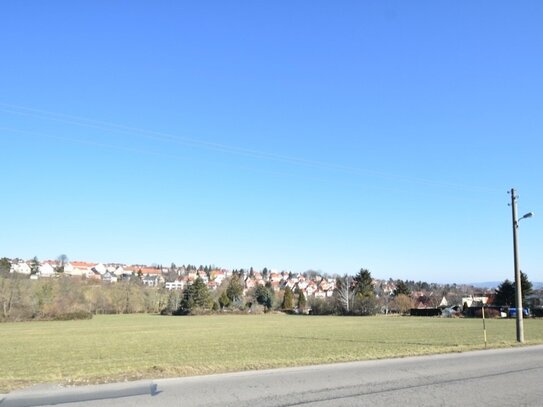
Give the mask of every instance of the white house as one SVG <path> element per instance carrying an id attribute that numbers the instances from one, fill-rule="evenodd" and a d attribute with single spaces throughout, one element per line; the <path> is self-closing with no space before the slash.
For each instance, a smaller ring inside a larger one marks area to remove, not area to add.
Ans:
<path id="1" fill-rule="evenodd" d="M 448 307 L 448 305 L 449 305 L 447 300 L 445 296 L 443 296 L 441 301 L 439 305 L 440 309 L 442 307 Z"/>
<path id="2" fill-rule="evenodd" d="M 111 283 L 115 283 L 118 281 L 118 277 L 112 272 L 107 271 L 107 272 L 102 275 L 102 281 Z"/>
<path id="3" fill-rule="evenodd" d="M 31 269 L 29 265 L 28 264 L 24 262 L 19 262 L 21 263 L 15 263 L 11 264 L 10 271 L 12 273 L 27 274 L 27 275 L 31 273 Z"/>
<path id="4" fill-rule="evenodd" d="M 65 273 L 66 273 L 73 276 L 87 276 L 89 273 L 91 268 L 95 266 L 95 264 L 93 263 L 84 262 L 78 261 L 74 261 L 69 263 L 72 269 L 68 272 L 65 267 Z"/>
<path id="5" fill-rule="evenodd" d="M 217 285 L 221 285 L 224 280 L 226 277 L 226 273 L 223 271 L 218 270 L 220 271 L 216 271 L 211 274 L 212 276 L 213 281 L 215 281 Z"/>
<path id="6" fill-rule="evenodd" d="M 305 281 L 300 280 L 298 283 L 298 288 L 302 290 L 304 290 L 308 287 L 308 283 Z"/>
<path id="7" fill-rule="evenodd" d="M 105 274 L 107 270 L 105 266 L 101 263 L 99 263 L 93 267 L 93 270 L 97 272 L 101 275 Z"/>
<path id="8" fill-rule="evenodd" d="M 176 281 L 170 282 L 166 282 L 165 284 L 165 288 L 169 290 L 183 290 L 185 286 L 185 281 L 177 280 Z"/>
<path id="9" fill-rule="evenodd" d="M 65 264 L 64 273 L 67 275 L 73 276 L 80 277 L 87 274 L 88 270 L 84 269 L 80 267 L 76 267 L 70 263 L 69 262 L 66 266 Z"/>
<path id="10" fill-rule="evenodd" d="M 159 284 L 163 282 L 162 276 L 158 275 L 147 275 L 142 277 L 142 281 L 144 285 L 152 287 L 156 287 L 160 285 Z"/>
<path id="11" fill-rule="evenodd" d="M 485 304 L 487 303 L 489 298 L 485 295 L 480 296 L 474 295 L 476 296 L 471 295 L 470 296 L 462 298 L 462 304 L 467 304 L 468 307 L 471 307 L 473 303 L 479 304 Z"/>
<path id="12" fill-rule="evenodd" d="M 55 274 L 55 271 L 52 265 L 48 263 L 44 263 L 39 266 L 39 271 L 38 273 L 40 277 L 50 277 Z"/>
<path id="13" fill-rule="evenodd" d="M 119 277 L 123 275 L 124 274 L 125 274 L 124 268 L 121 266 L 119 266 L 115 269 L 114 274 Z M 126 273 L 129 274 L 131 273 Z"/>
<path id="14" fill-rule="evenodd" d="M 68 275 L 75 275 L 73 274 L 74 270 L 74 266 L 70 263 L 69 262 L 64 265 L 64 273 Z"/>

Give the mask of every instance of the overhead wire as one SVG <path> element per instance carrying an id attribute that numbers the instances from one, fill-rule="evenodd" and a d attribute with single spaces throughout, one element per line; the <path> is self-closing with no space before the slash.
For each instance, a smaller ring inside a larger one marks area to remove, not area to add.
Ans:
<path id="1" fill-rule="evenodd" d="M 461 190 L 497 192 L 502 190 L 492 187 L 470 185 L 437 181 L 429 179 L 388 173 L 371 169 L 366 169 L 291 156 L 266 152 L 197 139 L 189 137 L 135 127 L 77 116 L 0 102 L 0 111 L 11 114 L 26 116 L 110 132 L 114 132 L 155 141 L 167 142 L 232 154 L 245 156 L 253 158 L 279 161 L 299 165 L 348 173 L 359 176 L 371 176 L 394 181 L 415 183 L 426 186 Z M 165 155 L 162 153 L 157 153 L 150 150 L 140 150 L 123 146 L 61 136 L 57 136 L 4 127 L 0 130 L 16 132 L 41 137 L 47 137 L 60 140 L 117 149 L 145 154 Z M 166 155 L 174 159 L 174 155 Z"/>

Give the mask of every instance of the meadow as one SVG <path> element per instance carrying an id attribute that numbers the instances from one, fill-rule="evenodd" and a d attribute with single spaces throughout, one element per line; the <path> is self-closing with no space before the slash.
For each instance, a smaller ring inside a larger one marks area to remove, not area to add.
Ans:
<path id="1" fill-rule="evenodd" d="M 69 384 L 99 383 L 113 381 L 209 374 L 213 373 L 361 360 L 464 351 L 484 348 L 481 319 L 455 319 L 379 316 L 373 317 L 301 316 L 277 314 L 253 315 L 222 315 L 174 317 L 145 314 L 126 315 L 99 315 L 90 320 L 68 321 L 21 322 L 0 324 L 0 393 L 38 383 L 49 382 Z M 487 320 L 488 347 L 515 347 L 515 320 Z M 527 319 L 525 323 L 526 344 L 543 343 L 543 320 Z"/>

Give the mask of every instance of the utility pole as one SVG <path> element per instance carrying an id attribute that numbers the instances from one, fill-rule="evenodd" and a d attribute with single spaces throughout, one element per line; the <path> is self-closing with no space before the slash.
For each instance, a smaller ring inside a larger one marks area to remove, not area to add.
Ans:
<path id="1" fill-rule="evenodd" d="M 517 197 L 514 187 L 510 192 L 511 196 L 512 217 L 513 231 L 514 264 L 516 297 L 516 336 L 517 342 L 522 343 L 524 342 L 523 318 L 522 297 L 521 276 L 519 267 L 518 244 L 518 238 L 517 233 L 518 229 L 517 208 Z"/>

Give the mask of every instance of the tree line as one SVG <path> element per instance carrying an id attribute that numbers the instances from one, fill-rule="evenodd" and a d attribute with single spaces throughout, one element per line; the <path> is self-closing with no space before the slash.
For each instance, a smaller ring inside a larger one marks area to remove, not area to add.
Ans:
<path id="1" fill-rule="evenodd" d="M 290 313 L 305 313 L 309 310 L 315 315 L 373 315 L 384 310 L 407 313 L 412 305 L 409 288 L 399 280 L 395 292 L 391 298 L 382 295 L 378 296 L 379 288 L 374 287 L 370 272 L 363 268 L 354 276 L 345 275 L 336 277 L 334 293 L 324 298 L 306 298 L 304 291 L 294 287 L 287 286 L 280 290 L 274 289 L 270 281 L 244 291 L 244 272 L 238 269 L 215 290 L 210 290 L 201 277 L 197 278 L 182 291 L 153 287 L 146 287 L 136 275 L 129 280 L 111 284 L 93 280 L 76 279 L 60 274 L 55 278 L 34 280 L 3 270 L 0 263 L 0 321 L 48 319 L 88 318 L 95 314 L 160 313 L 168 315 L 182 315 L 221 312 L 259 313 L 277 310 Z"/>
<path id="2" fill-rule="evenodd" d="M 221 285 L 216 293 L 210 292 L 202 279 L 198 277 L 192 285 L 186 287 L 179 298 L 178 306 L 172 306 L 162 312 L 178 315 L 196 314 L 200 313 L 224 311 L 251 312 L 268 312 L 274 310 L 292 313 L 302 313 L 310 310 L 313 315 L 374 315 L 383 311 L 383 304 L 389 309 L 405 312 L 409 310 L 412 302 L 404 292 L 395 293 L 389 304 L 385 298 L 378 298 L 371 274 L 367 269 L 362 268 L 355 276 L 344 275 L 336 277 L 335 288 L 332 295 L 324 298 L 306 298 L 303 290 L 287 286 L 283 289 L 278 291 L 273 289 L 271 282 L 267 282 L 250 289 L 244 294 L 243 283 L 240 273 L 235 273 Z M 170 301 L 169 306 L 175 305 L 175 301 Z"/>
<path id="3" fill-rule="evenodd" d="M 394 280 L 395 290 L 391 294 L 384 291 L 382 283 L 375 286 L 370 272 L 362 267 L 356 275 L 336 276 L 333 294 L 317 298 L 306 298 L 304 291 L 287 285 L 280 290 L 275 289 L 269 281 L 248 290 L 244 289 L 244 270 L 234 270 L 231 277 L 225 279 L 217 290 L 210 290 L 202 278 L 198 277 L 182 291 L 153 287 L 146 287 L 135 274 L 128 280 L 112 284 L 91 280 L 72 278 L 59 273 L 58 278 L 31 280 L 16 273 L 9 273 L 9 262 L 0 258 L 0 321 L 39 319 L 54 319 L 87 318 L 95 314 L 148 313 L 159 313 L 173 315 L 182 315 L 218 312 L 267 312 L 275 310 L 292 313 L 304 313 L 310 310 L 312 314 L 355 315 L 369 315 L 392 312 L 406 314 L 413 306 L 412 290 L 434 286 L 423 282 Z M 497 289 L 494 304 L 502 306 L 515 306 L 515 285 L 506 279 Z M 446 288 L 435 285 L 438 294 L 418 297 L 418 301 L 426 302 L 430 307 L 437 307 L 443 295 L 447 294 Z M 532 286 L 526 274 L 522 273 L 523 299 L 532 292 Z M 454 290 L 455 300 L 459 300 L 456 285 L 445 287 Z M 211 270 L 210 266 L 200 266 L 204 270 Z M 188 265 L 191 269 L 196 267 Z"/>
<path id="4" fill-rule="evenodd" d="M 77 319 L 90 318 L 96 314 L 147 313 L 158 313 L 168 306 L 170 293 L 162 288 L 151 288 L 143 286 L 140 280 L 136 278 L 114 284 L 110 284 L 82 279 L 76 279 L 65 276 L 54 278 L 32 280 L 16 274 L 0 276 L 0 321 L 46 320 L 65 319 Z"/>

